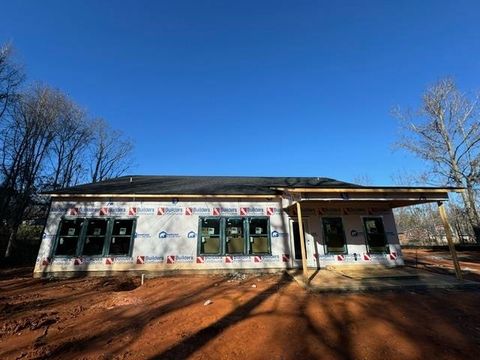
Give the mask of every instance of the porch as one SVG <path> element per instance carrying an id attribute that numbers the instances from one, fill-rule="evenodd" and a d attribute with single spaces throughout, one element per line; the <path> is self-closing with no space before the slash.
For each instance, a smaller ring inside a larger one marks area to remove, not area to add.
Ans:
<path id="1" fill-rule="evenodd" d="M 347 254 L 353 255 L 354 263 L 359 264 L 358 259 L 368 259 L 379 254 L 387 254 L 386 260 L 396 260 L 399 254 L 401 260 L 393 265 L 404 265 L 401 256 L 401 251 L 392 210 L 396 208 L 427 203 L 437 203 L 440 218 L 444 227 L 457 279 L 461 281 L 462 277 L 454 246 L 452 233 L 448 220 L 444 204 L 448 199 L 448 193 L 452 191 L 463 191 L 457 188 L 428 188 L 367 187 L 351 189 L 333 189 L 297 188 L 283 189 L 285 198 L 290 200 L 288 204 L 284 209 L 290 216 L 295 218 L 297 223 L 298 251 L 302 255 L 297 257 L 301 264 L 298 268 L 302 270 L 303 281 L 307 282 L 312 277 L 312 273 L 319 274 L 318 270 L 334 266 L 336 263 L 321 263 L 318 250 L 319 244 L 323 249 L 323 255 L 336 255 L 337 259 L 344 260 Z M 314 251 L 309 244 L 309 240 L 305 228 L 304 215 L 312 210 L 315 214 L 322 218 L 321 240 L 313 239 Z M 343 217 L 349 215 L 357 215 L 355 228 L 350 227 L 346 233 L 343 224 Z M 384 218 L 391 218 L 390 230 L 386 232 L 384 224 Z M 375 261 L 371 264 L 392 266 L 390 262 Z M 335 221 L 339 224 L 333 232 L 333 237 L 329 232 L 329 228 L 335 225 Z M 331 209 L 337 211 L 337 217 L 332 218 Z M 312 253 L 317 260 L 312 264 Z M 292 227 L 292 234 L 296 233 Z M 362 219 L 361 225 L 357 222 Z M 365 249 L 362 254 L 362 245 Z"/>

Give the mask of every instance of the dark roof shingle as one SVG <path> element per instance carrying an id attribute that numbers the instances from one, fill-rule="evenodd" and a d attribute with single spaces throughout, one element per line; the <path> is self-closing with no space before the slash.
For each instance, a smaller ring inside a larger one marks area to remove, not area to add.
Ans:
<path id="1" fill-rule="evenodd" d="M 136 194 L 155 195 L 159 194 L 212 195 L 274 195 L 280 192 L 274 188 L 293 188 L 297 187 L 318 188 L 362 188 L 363 186 L 322 177 L 246 177 L 224 176 L 124 176 L 95 183 L 80 185 L 53 191 L 52 194 Z"/>

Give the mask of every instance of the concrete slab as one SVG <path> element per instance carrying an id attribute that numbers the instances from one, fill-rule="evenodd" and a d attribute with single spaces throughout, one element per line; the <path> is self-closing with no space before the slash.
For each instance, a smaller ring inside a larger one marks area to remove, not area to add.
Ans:
<path id="1" fill-rule="evenodd" d="M 384 268 L 386 267 L 364 269 L 364 271 L 360 271 L 359 267 L 349 269 L 342 267 L 341 269 L 333 267 L 329 267 L 315 271 L 310 270 L 308 279 L 305 279 L 300 271 L 296 270 L 287 271 L 299 285 L 309 291 L 316 292 L 353 292 L 370 291 L 403 290 L 440 289 L 460 289 L 475 288 L 480 289 L 480 283 L 466 280 L 462 281 L 457 280 L 454 276 L 439 274 L 423 270 L 408 267 L 394 268 Z M 355 270 L 360 273 L 354 274 Z"/>

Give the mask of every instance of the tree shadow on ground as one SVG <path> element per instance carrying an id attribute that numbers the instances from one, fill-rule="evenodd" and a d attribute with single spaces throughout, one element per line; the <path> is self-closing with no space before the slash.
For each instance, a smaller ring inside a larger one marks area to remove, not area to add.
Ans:
<path id="1" fill-rule="evenodd" d="M 179 359 L 186 358 L 230 327 L 248 318 L 252 311 L 256 308 L 269 297 L 292 280 L 285 272 L 278 282 L 272 285 L 255 296 L 245 303 L 239 306 L 224 316 L 219 320 L 213 324 L 202 329 L 166 350 L 148 359 Z"/>

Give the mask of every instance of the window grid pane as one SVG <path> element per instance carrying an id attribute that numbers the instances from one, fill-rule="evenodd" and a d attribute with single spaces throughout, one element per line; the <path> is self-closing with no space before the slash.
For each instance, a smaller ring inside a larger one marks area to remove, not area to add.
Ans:
<path id="1" fill-rule="evenodd" d="M 106 219 L 90 219 L 88 220 L 86 236 L 82 253 L 82 255 L 93 256 L 98 256 L 103 255 L 104 244 L 107 232 L 108 220 Z"/>
<path id="2" fill-rule="evenodd" d="M 74 220 L 63 219 L 60 224 L 59 228 L 59 234 L 55 251 L 55 255 L 62 256 L 75 256 L 79 238 L 80 236 L 83 223 L 83 219 L 72 219 Z"/>
<path id="3" fill-rule="evenodd" d="M 220 231 L 220 219 L 201 219 L 201 228 L 200 232 L 201 236 L 200 251 L 201 254 L 212 255 L 220 253 L 221 238 Z"/>
<path id="4" fill-rule="evenodd" d="M 269 253 L 269 241 L 268 219 L 264 218 L 250 218 L 249 223 L 250 248 L 249 250 L 250 254 L 264 254 Z"/>
<path id="5" fill-rule="evenodd" d="M 323 218 L 322 220 L 325 239 L 324 237 L 326 247 L 327 249 L 327 253 L 336 254 L 341 254 L 347 252 L 345 235 L 341 218 Z"/>

